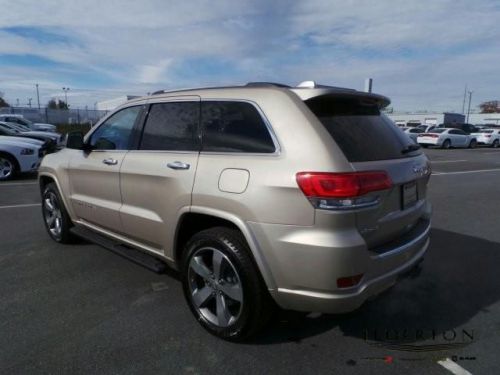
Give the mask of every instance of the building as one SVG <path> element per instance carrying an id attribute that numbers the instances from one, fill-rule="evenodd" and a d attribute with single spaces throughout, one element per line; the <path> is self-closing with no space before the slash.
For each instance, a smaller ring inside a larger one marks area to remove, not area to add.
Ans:
<path id="1" fill-rule="evenodd" d="M 455 113 L 450 113 L 446 112 L 442 113 L 425 112 L 413 113 L 409 112 L 407 113 L 387 113 L 387 116 L 393 120 L 397 125 L 416 125 L 421 124 L 438 125 L 444 123 L 456 123 L 460 124 L 466 122 L 466 115 Z M 479 125 L 488 124 L 496 124 L 500 125 L 500 113 L 471 113 L 469 116 L 468 123 Z"/>
<path id="2" fill-rule="evenodd" d="M 116 98 L 98 102 L 96 104 L 96 109 L 99 110 L 110 111 L 123 104 L 129 100 L 134 99 L 139 97 L 140 96 L 129 95 L 125 95 Z"/>

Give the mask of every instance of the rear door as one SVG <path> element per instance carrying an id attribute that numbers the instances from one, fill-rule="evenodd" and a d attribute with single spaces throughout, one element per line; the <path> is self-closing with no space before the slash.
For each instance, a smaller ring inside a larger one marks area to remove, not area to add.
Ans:
<path id="1" fill-rule="evenodd" d="M 378 106 L 368 98 L 350 98 L 334 97 L 330 98 L 326 96 L 310 99 L 305 102 L 323 124 L 342 151 L 355 171 L 386 171 L 394 184 L 390 190 L 380 192 L 370 193 L 379 197 L 380 203 L 374 207 L 357 210 L 356 221 L 358 229 L 370 248 L 381 245 L 407 232 L 416 226 L 424 215 L 426 203 L 426 187 L 430 172 L 426 156 L 418 148 L 391 120 L 381 113 Z"/>
<path id="2" fill-rule="evenodd" d="M 142 106 L 134 106 L 120 110 L 103 122 L 85 141 L 91 145 L 92 151 L 70 150 L 74 154 L 70 157 L 69 166 L 70 192 L 70 200 L 74 211 L 78 218 L 102 228 L 117 232 L 122 232 L 119 211 L 121 203 L 119 172 L 124 158 L 129 149 L 134 147 L 134 143 L 137 139 L 135 129 L 142 110 Z"/>
<path id="3" fill-rule="evenodd" d="M 196 96 L 182 96 L 184 97 L 171 98 L 167 101 L 150 103 L 138 149 L 131 151 L 125 156 L 120 173 L 122 204 L 120 214 L 124 230 L 128 236 L 169 257 L 171 252 L 176 225 L 180 210 L 191 205 L 191 197 L 200 148 L 199 139 L 200 98 Z"/>

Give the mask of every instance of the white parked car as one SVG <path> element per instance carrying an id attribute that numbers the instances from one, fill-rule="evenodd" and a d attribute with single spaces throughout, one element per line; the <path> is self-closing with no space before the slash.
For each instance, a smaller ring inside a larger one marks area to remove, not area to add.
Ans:
<path id="1" fill-rule="evenodd" d="M 431 146 L 435 146 L 447 149 L 452 147 L 473 148 L 477 145 L 477 140 L 475 136 L 466 134 L 465 132 L 460 129 L 452 128 L 436 128 L 428 132 L 417 135 L 417 143 L 424 147 Z"/>
<path id="2" fill-rule="evenodd" d="M 409 127 L 407 128 L 402 128 L 403 131 L 416 143 L 417 143 L 417 139 L 418 135 L 424 133 L 424 130 L 419 128 L 420 127 Z"/>
<path id="3" fill-rule="evenodd" d="M 482 129 L 477 133 L 475 133 L 471 134 L 471 135 L 476 137 L 478 144 L 482 144 L 487 145 L 491 147 L 498 148 L 500 145 L 500 129 Z"/>
<path id="4" fill-rule="evenodd" d="M 417 127 L 417 128 L 423 130 L 423 132 L 429 132 L 438 126 L 430 124 L 423 124 L 418 126 Z"/>
<path id="5" fill-rule="evenodd" d="M 32 172 L 37 170 L 40 164 L 41 160 L 45 153 L 45 149 L 42 147 L 44 142 L 34 139 L 28 139 L 24 138 L 0 136 L 0 181 L 7 180 L 13 177 L 18 173 L 28 172 Z"/>
<path id="6" fill-rule="evenodd" d="M 43 123 L 34 123 L 20 115 L 12 114 L 0 114 L 0 121 L 9 122 L 14 123 L 25 128 L 27 130 L 40 131 L 44 131 L 55 132 L 57 129 L 55 125 Z"/>

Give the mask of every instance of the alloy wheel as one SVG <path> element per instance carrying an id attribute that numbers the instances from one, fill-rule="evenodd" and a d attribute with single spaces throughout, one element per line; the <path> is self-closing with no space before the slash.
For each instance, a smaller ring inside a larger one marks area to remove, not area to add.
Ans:
<path id="1" fill-rule="evenodd" d="M 2 157 L 0 157 L 0 180 L 5 179 L 7 179 L 12 176 L 14 170 L 14 166 L 10 160 L 6 158 Z"/>
<path id="2" fill-rule="evenodd" d="M 59 205 L 57 197 L 54 192 L 50 191 L 45 195 L 43 204 L 45 221 L 50 232 L 54 237 L 60 237 L 62 230 L 62 214 Z"/>
<path id="3" fill-rule="evenodd" d="M 243 304 L 243 289 L 241 281 L 237 271 L 234 265 L 228 257 L 221 251 L 215 248 L 209 247 L 204 247 L 197 250 L 190 259 L 188 273 L 189 287 L 191 302 L 200 315 L 212 324 L 222 328 L 227 327 L 236 322 L 242 312 Z"/>

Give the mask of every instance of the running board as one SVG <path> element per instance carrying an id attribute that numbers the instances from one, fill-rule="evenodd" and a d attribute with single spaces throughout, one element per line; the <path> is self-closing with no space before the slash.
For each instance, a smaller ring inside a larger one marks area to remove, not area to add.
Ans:
<path id="1" fill-rule="evenodd" d="M 86 240 L 101 246 L 121 256 L 157 273 L 164 273 L 167 267 L 165 263 L 155 257 L 133 248 L 95 232 L 82 226 L 72 226 L 70 230 L 73 234 Z"/>

